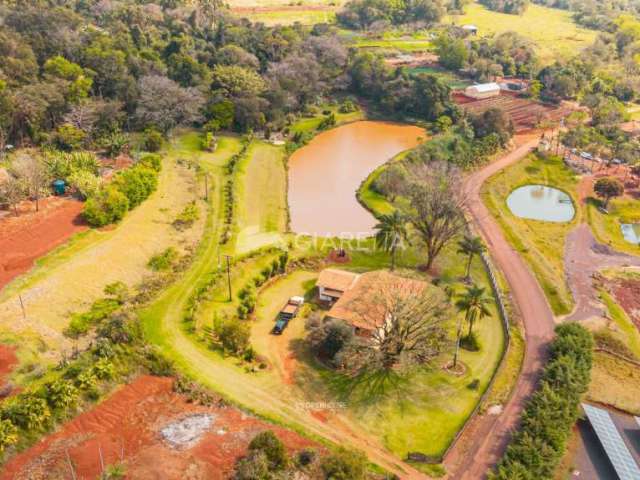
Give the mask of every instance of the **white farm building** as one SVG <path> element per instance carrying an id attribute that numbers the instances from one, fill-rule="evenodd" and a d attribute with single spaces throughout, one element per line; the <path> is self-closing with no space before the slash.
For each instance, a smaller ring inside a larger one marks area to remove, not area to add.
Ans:
<path id="1" fill-rule="evenodd" d="M 493 97 L 500 95 L 501 88 L 498 83 L 484 83 L 470 86 L 464 89 L 464 94 L 465 96 L 476 99 L 481 99 Z"/>

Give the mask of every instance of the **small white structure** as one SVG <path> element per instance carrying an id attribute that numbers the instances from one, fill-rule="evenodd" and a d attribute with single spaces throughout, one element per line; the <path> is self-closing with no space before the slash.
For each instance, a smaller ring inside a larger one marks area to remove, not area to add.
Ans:
<path id="1" fill-rule="evenodd" d="M 472 24 L 466 24 L 468 25 L 463 25 L 461 28 L 472 35 L 477 35 L 478 31 L 478 27 Z"/>
<path id="2" fill-rule="evenodd" d="M 471 98 L 478 99 L 490 98 L 492 97 L 499 96 L 501 89 L 499 84 L 492 82 L 494 83 L 489 83 L 473 85 L 468 87 L 464 90 L 464 95 Z"/>
<path id="3" fill-rule="evenodd" d="M 326 269 L 321 272 L 317 282 L 319 300 L 332 303 L 336 301 L 348 290 L 354 285 L 359 277 L 359 275 L 354 273 L 336 269 Z"/>

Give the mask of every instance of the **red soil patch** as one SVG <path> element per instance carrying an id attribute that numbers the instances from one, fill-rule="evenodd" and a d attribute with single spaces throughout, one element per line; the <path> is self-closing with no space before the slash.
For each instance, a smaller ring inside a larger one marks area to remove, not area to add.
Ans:
<path id="1" fill-rule="evenodd" d="M 613 287 L 613 293 L 617 302 L 625 311 L 632 320 L 638 329 L 640 330 L 640 280 L 626 279 L 621 279 L 616 281 Z"/>
<path id="2" fill-rule="evenodd" d="M 541 120 L 546 120 L 556 122 L 571 112 L 568 107 L 559 107 L 551 105 L 539 103 L 525 98 L 520 98 L 516 95 L 502 92 L 499 96 L 477 100 L 466 96 L 461 93 L 453 93 L 453 100 L 468 112 L 475 115 L 481 114 L 491 108 L 499 108 L 508 113 L 514 124 L 517 133 L 529 131 L 536 129 Z"/>
<path id="3" fill-rule="evenodd" d="M 18 360 L 15 354 L 15 347 L 0 344 L 0 397 L 6 396 L 11 393 L 12 388 L 5 383 L 6 379 L 18 362 Z"/>
<path id="4" fill-rule="evenodd" d="M 63 425 L 59 431 L 46 437 L 31 448 L 10 460 L 0 475 L 0 480 L 36 480 L 54 478 L 69 478 L 67 454 L 75 466 L 77 479 L 96 479 L 101 472 L 100 450 L 106 466 L 123 461 L 128 478 L 139 480 L 152 479 L 172 480 L 197 479 L 215 480 L 228 478 L 237 459 L 246 454 L 248 444 L 257 433 L 270 428 L 282 441 L 290 452 L 317 445 L 297 434 L 280 427 L 268 424 L 233 407 L 196 405 L 188 402 L 185 397 L 172 391 L 172 378 L 142 376 L 125 386 L 92 410 Z M 179 451 L 171 447 L 160 437 L 160 430 L 167 425 L 195 413 L 206 413 L 213 416 L 213 423 L 194 446 Z"/>
<path id="5" fill-rule="evenodd" d="M 83 206 L 82 202 L 68 198 L 52 197 L 40 201 L 40 209 L 37 213 L 31 202 L 24 202 L 19 208 L 20 215 L 16 217 L 11 213 L 7 213 L 0 218 L 0 289 L 17 276 L 25 272 L 31 268 L 35 260 L 61 244 L 75 233 L 87 229 L 86 225 L 80 216 Z"/>

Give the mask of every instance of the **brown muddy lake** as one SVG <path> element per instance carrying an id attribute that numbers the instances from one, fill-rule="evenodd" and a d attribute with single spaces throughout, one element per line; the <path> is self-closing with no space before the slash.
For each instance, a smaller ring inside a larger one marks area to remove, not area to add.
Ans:
<path id="1" fill-rule="evenodd" d="M 371 172 L 402 151 L 415 147 L 425 136 L 425 131 L 419 127 L 388 122 L 370 121 L 359 121 L 324 132 L 315 137 L 309 144 L 295 152 L 289 160 L 289 183 L 288 198 L 292 231 L 320 236 L 343 236 L 371 234 L 376 222 L 375 218 L 361 206 L 356 197 L 356 191 Z"/>

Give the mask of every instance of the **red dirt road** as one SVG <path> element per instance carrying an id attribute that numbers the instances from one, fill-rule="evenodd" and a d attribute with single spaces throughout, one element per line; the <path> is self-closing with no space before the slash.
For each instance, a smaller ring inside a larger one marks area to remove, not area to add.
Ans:
<path id="1" fill-rule="evenodd" d="M 0 220 L 0 290 L 16 277 L 29 270 L 37 259 L 63 243 L 72 235 L 87 228 L 80 215 L 83 206 L 82 202 L 67 198 L 53 198 L 41 200 L 40 211 L 36 213 L 31 207 L 18 216 L 8 215 Z"/>
<path id="2" fill-rule="evenodd" d="M 238 458 L 246 454 L 248 443 L 258 433 L 267 429 L 273 430 L 291 452 L 318 445 L 292 431 L 266 423 L 233 407 L 193 405 L 183 396 L 172 391 L 172 378 L 141 376 L 131 383 L 119 389 L 100 405 L 68 422 L 57 431 L 9 461 L 0 474 L 0 480 L 43 480 L 53 478 L 71 478 L 68 456 L 74 467 L 77 480 L 97 479 L 101 472 L 100 452 L 106 467 L 122 461 L 128 478 L 139 480 L 221 480 L 229 477 Z M 168 445 L 161 437 L 160 430 L 168 424 L 194 414 L 208 414 L 212 416 L 212 423 L 195 444 L 177 449 Z"/>
<path id="3" fill-rule="evenodd" d="M 512 248 L 504 237 L 500 227 L 487 210 L 480 196 L 481 185 L 492 175 L 525 157 L 537 144 L 537 137 L 527 141 L 500 159 L 468 177 L 466 183 L 470 197 L 469 213 L 476 230 L 484 239 L 493 260 L 504 274 L 509 285 L 512 298 L 524 324 L 527 347 L 521 373 L 510 399 L 499 415 L 485 414 L 476 418 L 470 428 L 466 430 L 458 445 L 445 460 L 451 478 L 459 480 L 476 480 L 485 478 L 488 471 L 498 461 L 507 445 L 513 430 L 517 427 L 525 402 L 534 390 L 546 357 L 546 348 L 554 333 L 554 318 L 543 292 L 533 274 L 518 253 Z"/>

